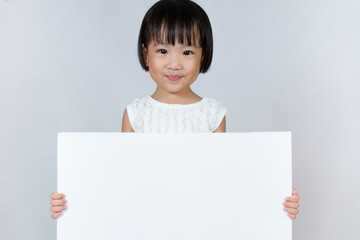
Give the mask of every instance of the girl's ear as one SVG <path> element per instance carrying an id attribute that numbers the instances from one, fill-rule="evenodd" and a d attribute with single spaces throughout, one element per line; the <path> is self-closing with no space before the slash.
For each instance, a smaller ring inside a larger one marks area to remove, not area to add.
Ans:
<path id="1" fill-rule="evenodd" d="M 144 58 L 145 64 L 148 68 L 148 54 L 147 50 L 144 45 L 143 43 L 142 45 L 142 53 Z"/>

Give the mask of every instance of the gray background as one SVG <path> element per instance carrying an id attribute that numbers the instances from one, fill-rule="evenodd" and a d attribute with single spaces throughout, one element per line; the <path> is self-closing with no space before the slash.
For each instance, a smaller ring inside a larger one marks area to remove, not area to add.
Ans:
<path id="1" fill-rule="evenodd" d="M 227 131 L 232 132 L 265 131 L 293 131 L 293 185 L 300 192 L 301 202 L 300 213 L 293 224 L 293 235 L 295 240 L 312 239 L 357 239 L 360 233 L 359 202 L 360 104 L 360 2 L 355 0 L 330 0 L 216 1 L 196 1 L 207 11 L 212 23 L 215 43 L 213 64 L 209 72 L 200 76 L 193 86 L 198 95 L 213 97 L 221 101 L 227 108 Z M 34 0 L 0 0 L 0 197 L 0 239 L 50 240 L 56 238 L 56 221 L 50 218 L 50 193 L 56 190 L 56 132 L 77 131 L 96 132 L 121 131 L 121 121 L 124 107 L 136 97 L 141 97 L 154 91 L 155 85 L 149 75 L 141 69 L 137 59 L 136 48 L 138 31 L 145 12 L 156 1 Z"/>

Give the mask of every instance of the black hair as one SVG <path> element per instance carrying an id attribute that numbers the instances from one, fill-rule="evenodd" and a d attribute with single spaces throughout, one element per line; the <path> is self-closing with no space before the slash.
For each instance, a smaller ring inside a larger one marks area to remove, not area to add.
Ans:
<path id="1" fill-rule="evenodd" d="M 151 7 L 144 16 L 140 30 L 138 41 L 138 57 L 143 70 L 148 71 L 149 69 L 146 65 L 142 49 L 143 44 L 146 50 L 152 39 L 156 42 L 163 42 L 174 45 L 176 40 L 182 44 L 195 45 L 199 44 L 202 49 L 202 56 L 201 60 L 200 73 L 205 73 L 211 65 L 213 53 L 213 42 L 212 31 L 210 21 L 206 13 L 199 5 L 192 1 L 188 0 L 160 0 Z"/>

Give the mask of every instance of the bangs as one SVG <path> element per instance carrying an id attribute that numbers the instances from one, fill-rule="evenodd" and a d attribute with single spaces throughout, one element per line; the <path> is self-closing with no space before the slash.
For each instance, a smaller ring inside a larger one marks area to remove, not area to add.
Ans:
<path id="1" fill-rule="evenodd" d="M 163 18 L 162 22 L 156 23 L 149 29 L 150 34 L 148 35 L 148 39 L 146 39 L 146 42 L 149 43 L 152 41 L 159 43 L 175 45 L 176 42 L 190 46 L 195 46 L 202 47 L 200 35 L 199 30 L 198 32 L 199 27 L 195 23 L 193 19 L 186 19 L 189 21 L 183 21 L 182 19 L 171 16 L 165 16 L 170 18 Z"/>

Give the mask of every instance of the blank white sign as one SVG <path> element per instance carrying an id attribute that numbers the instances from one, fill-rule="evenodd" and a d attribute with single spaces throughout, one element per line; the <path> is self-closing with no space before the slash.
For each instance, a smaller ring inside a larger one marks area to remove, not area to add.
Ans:
<path id="1" fill-rule="evenodd" d="M 188 133 L 166 134 L 128 133 L 58 133 L 58 191 L 67 194 L 68 208 L 57 221 L 57 240 L 90 240 L 240 240 L 262 240 L 267 239 L 290 240 L 292 233 L 292 221 L 284 210 L 282 204 L 286 196 L 291 196 L 292 177 L 291 152 L 291 132 L 259 132 L 255 133 Z"/>

